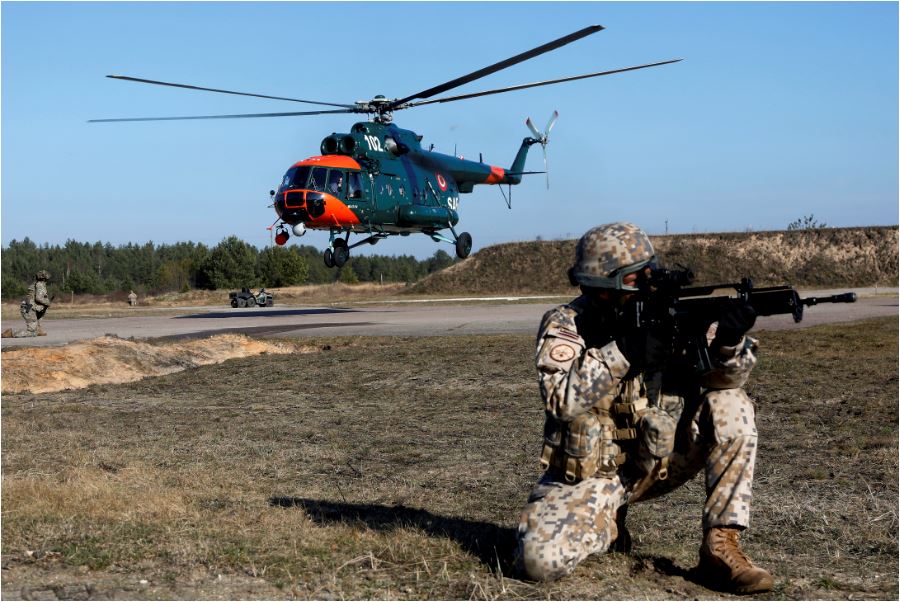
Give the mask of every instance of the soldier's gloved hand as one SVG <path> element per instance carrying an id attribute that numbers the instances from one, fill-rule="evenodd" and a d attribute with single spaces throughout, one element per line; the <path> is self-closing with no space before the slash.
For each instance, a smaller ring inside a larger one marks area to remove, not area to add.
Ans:
<path id="1" fill-rule="evenodd" d="M 617 346 L 630 365 L 628 376 L 632 377 L 644 371 L 662 368 L 669 354 L 669 346 L 665 344 L 665 339 L 652 329 L 646 328 L 633 328 L 626 331 L 616 339 Z"/>
<path id="2" fill-rule="evenodd" d="M 732 299 L 722 308 L 719 318 L 714 342 L 714 346 L 733 346 L 738 344 L 745 333 L 751 329 L 755 323 L 757 315 L 753 307 L 748 303 L 739 299 Z"/>
<path id="3" fill-rule="evenodd" d="M 630 367 L 629 372 L 639 371 L 644 367 L 647 342 L 646 332 L 642 329 L 636 328 L 632 328 L 625 331 L 615 339 L 618 349 L 629 363 Z"/>

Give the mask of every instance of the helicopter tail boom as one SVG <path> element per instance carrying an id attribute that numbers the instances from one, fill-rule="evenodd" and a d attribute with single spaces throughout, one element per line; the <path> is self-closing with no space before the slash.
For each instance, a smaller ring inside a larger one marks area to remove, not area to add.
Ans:
<path id="1" fill-rule="evenodd" d="M 524 170 L 525 163 L 529 149 L 532 145 L 540 143 L 540 140 L 526 136 L 523 141 L 510 168 L 506 172 L 502 181 L 495 183 L 517 184 L 521 183 L 522 175 L 526 173 Z"/>

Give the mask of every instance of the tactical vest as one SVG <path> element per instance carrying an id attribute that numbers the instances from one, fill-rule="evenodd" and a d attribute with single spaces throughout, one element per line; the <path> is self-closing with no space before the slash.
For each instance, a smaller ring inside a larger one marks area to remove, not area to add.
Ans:
<path id="1" fill-rule="evenodd" d="M 640 475 L 648 475 L 655 470 L 657 479 L 664 480 L 668 475 L 668 459 L 674 448 L 677 419 L 659 407 L 660 394 L 654 395 L 653 405 L 648 398 L 643 376 L 620 382 L 614 395 L 609 395 L 591 407 L 589 411 L 568 422 L 562 422 L 547 412 L 544 430 L 544 443 L 540 460 L 542 468 L 555 470 L 562 475 L 566 482 L 573 483 L 592 477 L 613 478 L 622 466 L 630 462 Z"/>

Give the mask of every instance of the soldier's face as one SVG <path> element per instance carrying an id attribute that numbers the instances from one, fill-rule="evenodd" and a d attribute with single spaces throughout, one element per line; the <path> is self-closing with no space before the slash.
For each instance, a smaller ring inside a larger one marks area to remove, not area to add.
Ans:
<path id="1" fill-rule="evenodd" d="M 603 289 L 593 289 L 592 294 L 593 300 L 597 302 L 621 306 L 625 304 L 634 297 L 635 292 L 629 291 L 622 291 Z M 624 275 L 622 282 L 625 286 L 636 287 L 638 283 L 638 272 Z M 651 273 L 648 266 L 644 271 L 647 277 Z"/>

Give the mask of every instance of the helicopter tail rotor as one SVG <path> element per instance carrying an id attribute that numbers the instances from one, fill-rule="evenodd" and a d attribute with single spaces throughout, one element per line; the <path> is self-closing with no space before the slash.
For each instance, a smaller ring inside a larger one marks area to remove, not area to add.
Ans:
<path id="1" fill-rule="evenodd" d="M 549 162 L 547 150 L 547 145 L 549 141 L 549 135 L 551 131 L 558 119 L 559 115 L 558 111 L 554 111 L 549 120 L 543 132 L 539 131 L 535 126 L 530 117 L 526 120 L 526 125 L 534 136 L 534 141 L 541 145 L 543 154 L 544 164 L 544 170 L 546 174 L 546 183 L 548 191 L 550 187 L 549 176 Z"/>

